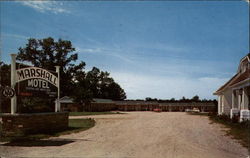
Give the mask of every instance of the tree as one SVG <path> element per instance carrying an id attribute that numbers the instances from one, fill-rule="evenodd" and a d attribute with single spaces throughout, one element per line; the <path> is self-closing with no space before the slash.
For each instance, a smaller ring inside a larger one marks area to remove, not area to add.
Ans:
<path id="1" fill-rule="evenodd" d="M 6 64 L 2 62 L 0 62 L 0 84 L 3 86 L 10 86 L 10 80 L 11 82 L 10 78 L 11 80 L 10 74 L 11 76 L 10 69 L 10 65 Z"/>
<path id="2" fill-rule="evenodd" d="M 170 101 L 175 101 L 175 98 L 171 98 Z"/>
<path id="3" fill-rule="evenodd" d="M 68 65 L 73 61 L 76 61 L 78 56 L 76 55 L 78 54 L 74 54 L 68 55 L 71 53 L 76 50 L 72 46 L 71 42 L 60 39 L 59 38 L 58 42 L 54 41 L 54 39 L 50 37 L 43 39 L 34 39 L 32 38 L 28 39 L 28 44 L 26 44 L 26 47 L 22 48 L 20 46 L 18 56 L 17 58 L 22 61 L 27 61 L 31 62 L 34 66 L 39 67 L 41 67 L 49 69 L 54 69 L 54 66 L 58 65 L 62 67 L 64 71 Z"/>
<path id="4" fill-rule="evenodd" d="M 150 97 L 146 97 L 145 100 L 148 101 L 152 101 L 152 98 Z"/>
<path id="5" fill-rule="evenodd" d="M 200 96 L 196 95 L 192 98 L 192 101 L 197 101 L 195 102 L 200 101 L 199 97 Z"/>
<path id="6" fill-rule="evenodd" d="M 118 100 L 122 100 L 126 99 L 126 94 L 122 88 L 121 89 L 120 85 L 115 82 L 113 82 L 108 86 L 107 93 L 108 94 L 109 94 L 107 98 L 109 99 Z"/>
<path id="7" fill-rule="evenodd" d="M 32 38 L 28 39 L 28 42 L 25 47 L 21 48 L 20 46 L 17 58 L 20 61 L 27 61 L 31 63 L 33 65 L 37 67 L 41 67 L 50 70 L 55 70 L 55 66 L 59 66 L 61 67 L 60 71 L 61 77 L 60 75 L 61 80 L 60 81 L 61 96 L 68 95 L 72 94 L 72 92 L 74 88 L 74 75 L 79 71 L 83 71 L 81 70 L 85 68 L 85 63 L 81 61 L 79 65 L 72 64 L 78 59 L 78 55 L 76 53 L 72 53 L 76 50 L 72 46 L 71 42 L 69 41 L 60 39 L 57 41 L 50 37 L 42 39 L 36 39 Z"/>
<path id="8" fill-rule="evenodd" d="M 183 95 L 182 99 L 178 100 L 181 101 L 186 101 L 187 100 Z"/>
<path id="9" fill-rule="evenodd" d="M 210 101 L 205 98 L 201 100 L 203 101 L 201 102 L 205 102 Z"/>
<path id="10" fill-rule="evenodd" d="M 108 75 L 111 75 L 107 72 L 100 71 L 98 68 L 94 67 L 93 67 L 91 71 L 87 72 L 86 77 L 86 81 L 85 81 L 88 85 L 89 91 L 91 91 L 94 98 L 100 98 L 118 100 L 122 100 L 126 99 L 126 94 L 119 84 L 115 82 L 113 78 Z"/>
<path id="11" fill-rule="evenodd" d="M 99 86 L 100 82 L 100 70 L 98 68 L 94 67 L 93 67 L 91 71 L 89 71 L 86 75 L 86 79 L 89 85 L 90 90 L 95 98 L 100 98 L 100 84 Z"/>
<path id="12" fill-rule="evenodd" d="M 11 84 L 10 85 L 11 80 L 9 79 L 11 79 L 10 74 L 11 76 L 10 69 L 10 65 L 6 64 L 2 62 L 0 62 L 0 94 L 1 92 L 0 97 L 0 112 L 10 112 L 10 99 L 2 96 L 2 91 L 5 86 L 10 86 Z"/>
<path id="13" fill-rule="evenodd" d="M 73 96 L 71 95 L 74 99 L 77 102 L 81 104 L 88 103 L 92 100 L 93 96 L 93 94 L 91 90 L 90 89 L 90 85 L 88 81 L 86 79 L 86 73 L 83 71 L 78 71 L 76 74 L 74 84 L 74 89 L 75 87 L 74 91 Z"/>

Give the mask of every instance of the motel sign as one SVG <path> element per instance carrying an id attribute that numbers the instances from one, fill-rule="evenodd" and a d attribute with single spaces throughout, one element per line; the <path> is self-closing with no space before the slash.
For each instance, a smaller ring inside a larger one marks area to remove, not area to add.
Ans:
<path id="1" fill-rule="evenodd" d="M 58 77 L 52 73 L 48 71 L 41 68 L 35 67 L 27 67 L 19 69 L 16 72 L 16 82 L 18 82 L 17 95 L 18 96 L 24 96 L 28 97 L 28 96 L 32 97 L 37 96 L 52 97 L 56 97 L 57 93 L 56 91 L 57 91 L 56 87 L 58 87 L 57 82 L 58 84 Z M 18 83 L 21 82 L 23 83 Z"/>
<path id="2" fill-rule="evenodd" d="M 30 79 L 41 79 L 49 82 L 55 86 L 58 86 L 58 81 L 56 80 L 58 80 L 57 76 L 56 76 L 50 72 L 44 69 L 36 67 L 29 67 L 25 68 L 19 69 L 16 71 L 17 76 L 16 77 L 16 81 L 19 82 Z"/>
<path id="3" fill-rule="evenodd" d="M 57 98 L 55 104 L 55 112 L 61 111 L 60 110 L 60 105 L 59 101 L 60 95 L 60 66 L 55 66 L 56 68 L 56 75 L 45 69 L 40 68 L 38 67 L 34 67 L 32 66 L 19 69 L 16 69 L 16 54 L 11 54 L 12 61 L 11 64 L 11 88 L 13 89 L 17 88 L 17 94 L 12 97 L 11 100 L 11 114 L 17 113 L 16 112 L 17 108 L 17 95 L 19 96 L 23 96 L 30 97 L 37 96 L 56 97 L 56 93 L 57 94 Z M 55 89 L 57 89 L 57 93 L 56 91 Z"/>

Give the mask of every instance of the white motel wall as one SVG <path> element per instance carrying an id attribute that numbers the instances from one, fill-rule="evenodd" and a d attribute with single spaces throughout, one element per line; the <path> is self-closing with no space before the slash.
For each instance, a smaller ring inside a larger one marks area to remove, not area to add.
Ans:
<path id="1" fill-rule="evenodd" d="M 214 94 L 219 96 L 218 97 L 218 114 L 221 115 L 223 114 L 228 115 L 232 118 L 235 116 L 239 118 L 240 121 L 246 120 L 250 120 L 250 52 L 249 54 L 241 59 L 238 69 L 237 73 L 226 83 L 217 90 Z"/>

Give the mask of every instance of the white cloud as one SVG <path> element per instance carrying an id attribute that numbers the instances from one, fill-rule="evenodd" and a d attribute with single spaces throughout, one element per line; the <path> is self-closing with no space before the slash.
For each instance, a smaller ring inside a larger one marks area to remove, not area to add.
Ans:
<path id="1" fill-rule="evenodd" d="M 17 34 L 11 34 L 3 33 L 3 36 L 13 38 L 26 39 L 30 38 L 29 37 Z"/>
<path id="2" fill-rule="evenodd" d="M 30 7 L 38 11 L 43 13 L 46 12 L 51 12 L 56 14 L 59 13 L 70 13 L 70 11 L 64 8 L 63 9 L 63 4 L 62 2 L 52 1 L 48 1 L 42 0 L 40 1 L 20 1 L 18 2 L 22 4 L 22 5 Z"/>
<path id="3" fill-rule="evenodd" d="M 125 51 L 122 51 L 118 49 L 114 48 L 104 48 L 106 47 L 99 48 L 101 47 L 93 48 L 85 48 L 77 47 L 76 50 L 79 53 L 91 53 L 101 55 L 99 54 L 106 55 L 112 57 L 114 57 L 118 59 L 129 63 L 133 63 L 134 61 L 127 56 Z"/>
<path id="4" fill-rule="evenodd" d="M 143 50 L 141 49 L 147 50 L 151 50 L 149 51 L 154 52 L 154 50 L 159 51 L 166 52 L 164 53 L 169 53 L 171 55 L 175 54 L 176 55 L 184 53 L 186 53 L 190 52 L 190 48 L 186 46 L 173 44 L 159 43 L 137 43 L 134 45 L 132 44 L 133 47 L 139 50 Z"/>
<path id="5" fill-rule="evenodd" d="M 77 52 L 82 53 L 97 53 L 102 51 L 102 49 L 100 48 L 83 48 L 77 47 L 76 50 Z"/>
<path id="6" fill-rule="evenodd" d="M 160 99 L 169 98 L 173 97 L 177 99 L 183 96 L 190 98 L 195 95 L 199 95 L 201 99 L 202 98 L 212 99 L 217 97 L 213 96 L 213 92 L 217 90 L 220 86 L 228 80 L 227 78 L 215 78 L 209 77 L 199 78 L 177 77 L 163 77 L 157 76 L 141 75 L 129 73 L 117 73 L 114 72 L 110 74 L 121 86 L 127 94 L 127 99 L 144 99 L 145 97 L 162 98 Z"/>

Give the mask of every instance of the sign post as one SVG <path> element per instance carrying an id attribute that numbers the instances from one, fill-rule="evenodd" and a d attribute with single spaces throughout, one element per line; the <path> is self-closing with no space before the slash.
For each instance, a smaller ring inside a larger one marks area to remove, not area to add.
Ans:
<path id="1" fill-rule="evenodd" d="M 55 112 L 60 112 L 61 108 L 60 110 L 60 66 L 54 66 L 56 67 L 56 71 L 58 76 L 56 77 L 58 77 L 57 82 L 57 86 L 58 92 L 56 93 L 58 93 L 55 107 Z"/>
<path id="2" fill-rule="evenodd" d="M 14 90 L 16 83 L 16 56 L 18 55 L 14 54 L 11 54 L 11 88 L 13 88 Z M 16 95 L 14 95 L 11 99 L 11 114 L 15 114 L 17 109 L 16 105 L 17 101 L 16 103 L 17 99 L 16 101 Z"/>

